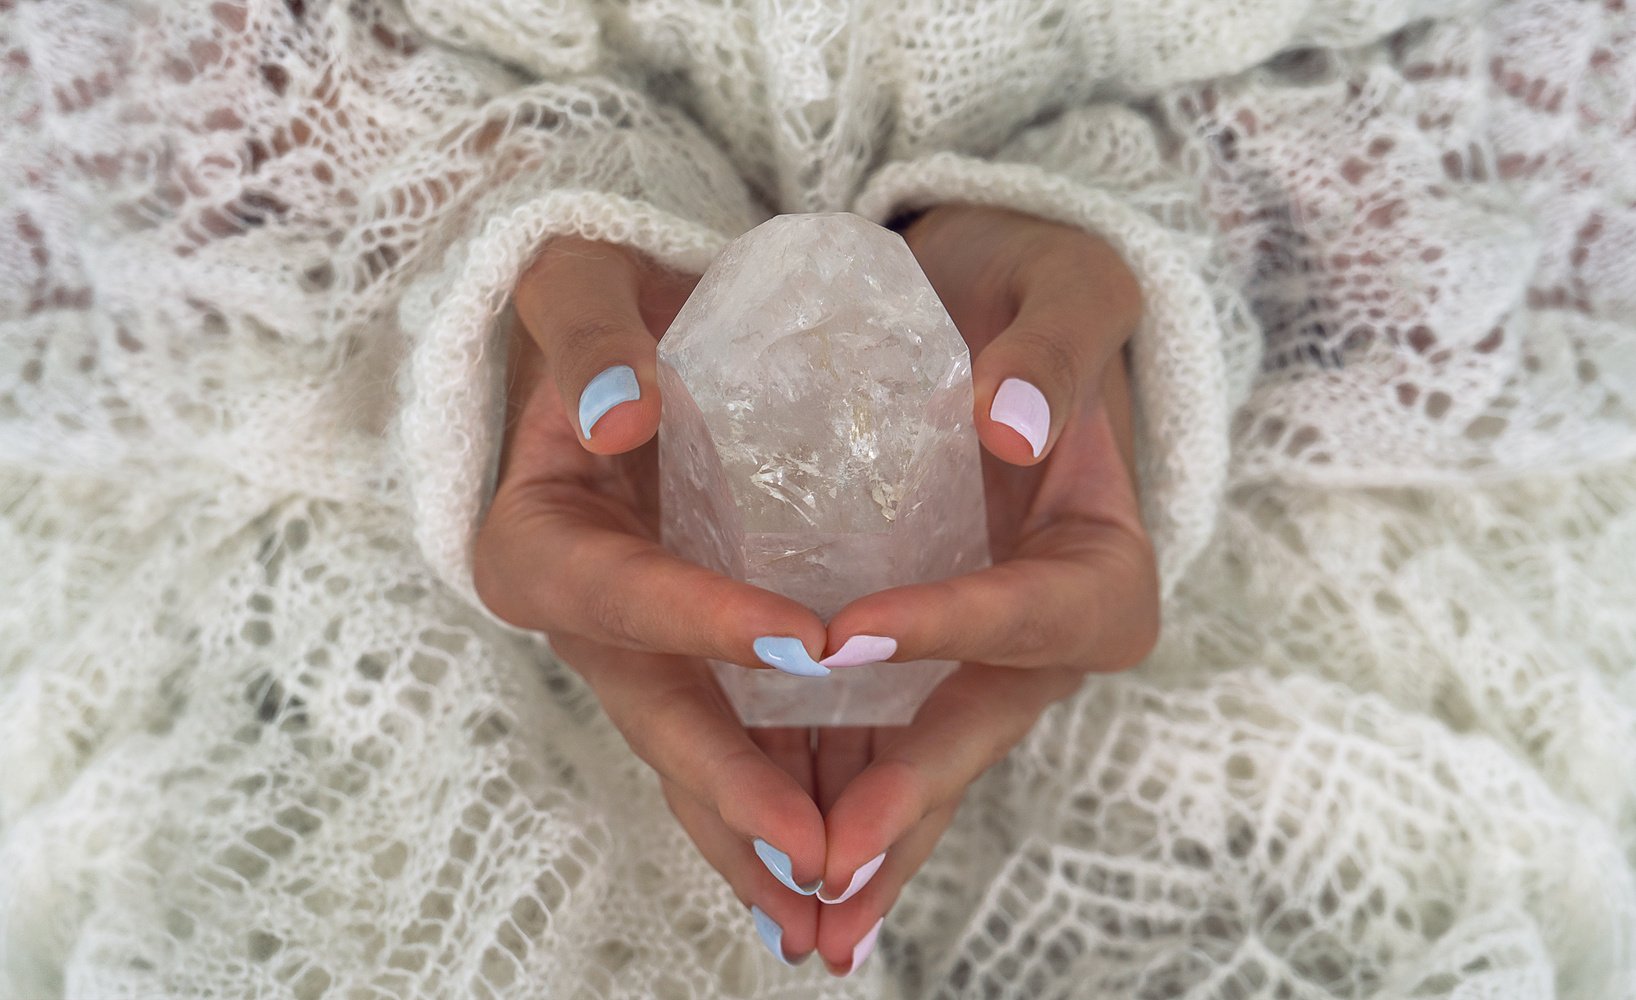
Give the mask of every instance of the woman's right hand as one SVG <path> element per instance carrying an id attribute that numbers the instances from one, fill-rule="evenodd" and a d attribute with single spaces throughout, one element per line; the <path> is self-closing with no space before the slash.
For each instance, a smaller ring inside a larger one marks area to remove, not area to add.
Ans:
<path id="1" fill-rule="evenodd" d="M 583 676 L 634 751 L 659 773 L 668 804 L 705 858 L 725 877 L 743 903 L 761 908 L 783 930 L 782 952 L 802 957 L 816 945 L 817 901 L 784 885 L 756 853 L 758 840 L 782 853 L 790 886 L 816 883 L 825 865 L 825 827 L 813 795 L 808 730 L 745 729 L 721 693 L 703 658 L 760 666 L 753 644 L 758 637 L 795 637 L 809 657 L 823 655 L 826 627 L 811 611 L 787 599 L 672 556 L 658 544 L 656 344 L 698 279 L 667 272 L 625 247 L 561 237 L 549 244 L 516 285 L 515 300 L 520 325 L 511 338 L 508 422 L 496 493 L 475 541 L 473 572 L 477 593 L 492 612 L 512 625 L 547 632 L 557 655 Z"/>

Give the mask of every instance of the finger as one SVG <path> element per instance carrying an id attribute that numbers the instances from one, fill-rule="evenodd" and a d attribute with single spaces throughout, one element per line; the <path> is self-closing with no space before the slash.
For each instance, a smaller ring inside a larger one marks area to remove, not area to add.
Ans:
<path id="1" fill-rule="evenodd" d="M 517 314 L 541 350 L 582 446 L 598 454 L 623 453 L 649 440 L 658 428 L 661 407 L 656 378 L 656 338 L 645 324 L 640 306 L 640 286 L 647 266 L 624 248 L 574 237 L 560 237 L 548 243 L 518 281 L 515 299 Z"/>
<path id="2" fill-rule="evenodd" d="M 846 903 L 822 908 L 817 916 L 817 950 L 831 973 L 843 977 L 855 972 L 872 954 L 889 913 L 905 886 L 930 855 L 958 811 L 959 802 L 955 801 L 933 811 L 900 838 L 871 882 Z"/>
<path id="3" fill-rule="evenodd" d="M 1099 406 L 1093 417 L 1074 422 L 1065 430 L 1063 446 L 1043 473 L 1019 540 L 1007 560 L 986 569 L 940 581 L 901 587 L 866 595 L 843 608 L 829 622 L 827 648 L 842 649 L 856 636 L 895 643 L 889 660 L 949 659 L 1021 667 L 1066 666 L 1103 671 L 1126 669 L 1141 661 L 1155 643 L 1159 624 L 1158 578 L 1152 546 L 1142 525 L 1122 439 L 1108 406 Z M 1116 379 L 1109 379 L 1106 392 L 1121 393 Z"/>
<path id="4" fill-rule="evenodd" d="M 596 484 L 580 480 L 514 479 L 501 484 L 474 542 L 473 581 L 478 596 L 495 615 L 518 627 L 555 633 L 566 632 L 623 648 L 715 659 L 753 667 L 767 666 L 807 676 L 821 676 L 829 671 L 817 663 L 827 637 L 821 619 L 797 602 L 682 559 L 639 534 L 644 529 L 611 506 Z"/>
<path id="5" fill-rule="evenodd" d="M 810 729 L 802 727 L 759 727 L 747 730 L 750 740 L 757 745 L 772 763 L 784 770 L 810 798 L 814 797 L 813 753 Z M 797 879 L 791 858 L 773 843 L 759 837 L 752 845 L 754 852 L 770 873 L 788 889 L 802 896 L 814 895 L 821 887 L 821 879 L 804 882 Z"/>
<path id="6" fill-rule="evenodd" d="M 817 930 L 817 906 L 811 899 L 788 891 L 763 865 L 755 853 L 708 808 L 674 784 L 662 781 L 661 786 L 671 810 L 704 859 L 721 874 L 744 906 L 758 908 L 772 923 L 776 933 L 760 933 L 762 943 L 777 957 L 788 964 L 798 963 L 815 949 Z"/>
<path id="7" fill-rule="evenodd" d="M 885 636 L 897 640 L 891 661 L 972 660 L 1019 668 L 1070 667 L 1109 673 L 1136 666 L 1151 650 L 1158 632 L 1156 573 L 1145 540 L 1101 524 L 1065 521 L 1028 537 L 1013 559 L 982 570 L 941 581 L 894 588 L 863 597 L 839 611 L 829 628 L 839 647 L 852 635 Z"/>
<path id="8" fill-rule="evenodd" d="M 828 846 L 824 876 L 826 887 L 846 886 L 852 897 L 836 905 L 845 906 L 862 898 L 889 865 L 901 867 L 892 857 L 903 837 L 934 812 L 957 803 L 970 783 L 1006 754 L 1029 729 L 1047 705 L 1075 690 L 1083 675 L 1074 671 L 1017 671 L 977 664 L 964 664 L 932 693 L 911 722 L 877 749 L 869 766 L 852 780 L 825 816 Z M 876 875 L 859 886 L 857 874 L 884 852 Z"/>
<path id="9" fill-rule="evenodd" d="M 814 756 L 815 798 L 821 810 L 826 813 L 852 779 L 866 767 L 869 761 L 871 729 L 859 727 L 819 728 Z M 839 895 L 845 886 L 834 886 L 829 895 Z"/>
<path id="10" fill-rule="evenodd" d="M 607 714 L 635 753 L 659 774 L 707 808 L 754 854 L 758 840 L 778 849 L 791 885 L 812 886 L 820 880 L 826 848 L 823 818 L 807 791 L 754 744 L 722 695 L 707 667 L 701 662 L 612 649 L 572 637 L 553 637 L 553 650 L 587 680 Z"/>
<path id="11" fill-rule="evenodd" d="M 750 738 L 767 756 L 767 758 L 787 772 L 811 797 L 815 798 L 814 757 L 812 742 L 812 730 L 804 727 L 757 727 L 746 730 Z"/>
<path id="12" fill-rule="evenodd" d="M 1105 366 L 1133 332 L 1140 310 L 1140 291 L 1128 268 L 1108 245 L 1085 234 L 1065 232 L 1063 239 L 1045 241 L 1014 272 L 1012 293 L 1018 304 L 1015 317 L 973 361 L 975 425 L 985 447 L 997 457 L 1017 465 L 1034 465 L 1050 452 L 1070 419 L 1093 405 Z"/>

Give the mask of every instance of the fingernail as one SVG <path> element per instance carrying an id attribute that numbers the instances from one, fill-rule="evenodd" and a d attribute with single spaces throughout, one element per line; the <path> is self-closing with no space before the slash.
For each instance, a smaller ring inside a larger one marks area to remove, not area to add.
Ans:
<path id="1" fill-rule="evenodd" d="M 820 901 L 827 904 L 839 904 L 850 898 L 863 888 L 876 873 L 883 864 L 886 854 L 882 852 L 859 868 L 854 874 L 845 891 L 838 897 L 834 899 L 827 899 L 821 893 L 817 894 Z"/>
<path id="2" fill-rule="evenodd" d="M 991 419 L 1010 427 L 1022 436 L 1031 446 L 1035 458 L 1041 455 L 1049 433 L 1050 423 L 1049 403 L 1039 389 L 1029 382 L 1016 378 L 1009 378 L 1002 382 L 993 399 L 990 414 Z"/>
<path id="3" fill-rule="evenodd" d="M 782 927 L 758 906 L 751 906 L 751 912 L 757 933 L 764 944 L 785 966 L 794 966 L 785 956 L 782 947 Z"/>
<path id="4" fill-rule="evenodd" d="M 758 838 L 754 842 L 754 851 L 772 874 L 786 887 L 803 895 L 811 895 L 817 892 L 823 883 L 821 879 L 814 882 L 810 888 L 800 886 L 794 881 L 792 864 L 789 856 L 766 841 Z"/>
<path id="5" fill-rule="evenodd" d="M 819 662 L 826 667 L 854 667 L 878 662 L 888 659 L 895 653 L 898 644 L 896 640 L 889 637 L 861 634 L 850 637 L 839 650 Z"/>
<path id="6" fill-rule="evenodd" d="M 610 410 L 617 405 L 640 399 L 640 388 L 634 371 L 629 365 L 615 365 L 604 370 L 591 379 L 582 392 L 579 403 L 579 421 L 583 436 L 589 440 L 595 424 Z"/>
<path id="7" fill-rule="evenodd" d="M 764 636 L 754 640 L 753 647 L 756 656 L 764 663 L 786 673 L 809 677 L 819 677 L 829 675 L 829 669 L 813 659 L 808 653 L 800 640 L 792 637 Z"/>
<path id="8" fill-rule="evenodd" d="M 852 955 L 852 963 L 847 975 L 854 973 L 872 953 L 875 948 L 879 934 L 884 924 L 884 915 L 873 926 L 870 930 L 854 947 Z"/>

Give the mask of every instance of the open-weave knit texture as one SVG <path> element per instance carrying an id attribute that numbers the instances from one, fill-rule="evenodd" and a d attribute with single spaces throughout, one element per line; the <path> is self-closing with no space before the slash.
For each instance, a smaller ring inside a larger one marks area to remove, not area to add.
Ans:
<path id="1" fill-rule="evenodd" d="M 1409 0 L 1167 0 L 1013 3 L 628 0 L 0 0 L 0 997 L 844 997 L 1393 998 L 1614 1000 L 1636 996 L 1636 55 L 1636 16 L 1622 0 L 1420 3 Z M 508 293 L 543 240 L 565 232 L 628 243 L 677 268 L 700 271 L 724 242 L 776 211 L 853 210 L 877 220 L 948 200 L 1000 204 L 1088 228 L 1116 244 L 1139 277 L 1148 310 L 1131 348 L 1144 509 L 1162 565 L 1165 632 L 1150 661 L 1053 708 L 1015 752 L 974 786 L 953 828 L 889 916 L 879 955 L 848 981 L 775 963 L 723 882 L 696 855 L 588 692 L 540 641 L 494 622 L 470 596 L 470 540 L 493 479 Z"/>

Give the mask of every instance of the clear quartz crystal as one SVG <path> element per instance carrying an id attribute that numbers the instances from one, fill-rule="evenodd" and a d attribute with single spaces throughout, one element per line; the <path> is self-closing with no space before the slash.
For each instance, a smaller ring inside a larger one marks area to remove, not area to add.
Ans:
<path id="1" fill-rule="evenodd" d="M 659 344 L 661 497 L 664 544 L 686 558 L 799 601 L 826 621 L 856 597 L 898 585 L 940 579 L 989 564 L 978 442 L 971 422 L 972 391 L 968 348 L 902 238 L 853 214 L 818 214 L 775 217 L 731 243 L 709 269 Z M 905 723 L 954 664 L 938 660 L 834 669 L 828 677 L 811 678 L 717 662 L 714 673 L 744 722 L 753 726 L 895 725 Z"/>

